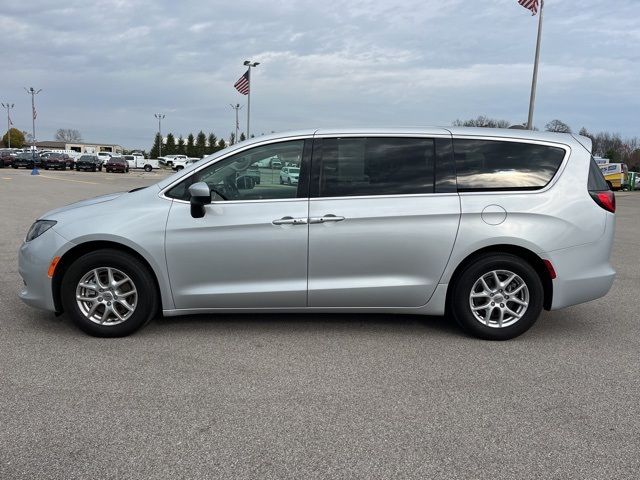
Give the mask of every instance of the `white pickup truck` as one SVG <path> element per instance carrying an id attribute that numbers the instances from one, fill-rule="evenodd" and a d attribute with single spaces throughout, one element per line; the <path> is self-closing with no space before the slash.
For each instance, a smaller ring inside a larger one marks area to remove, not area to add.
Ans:
<path id="1" fill-rule="evenodd" d="M 159 164 L 165 166 L 173 167 L 177 161 L 185 161 L 189 158 L 185 155 L 179 154 L 173 154 L 169 155 L 158 157 Z"/>
<path id="2" fill-rule="evenodd" d="M 151 171 L 159 168 L 158 160 L 145 159 L 143 155 L 139 154 L 133 154 L 131 155 L 124 155 L 123 157 L 129 165 L 129 169 L 143 169 L 147 172 Z"/>

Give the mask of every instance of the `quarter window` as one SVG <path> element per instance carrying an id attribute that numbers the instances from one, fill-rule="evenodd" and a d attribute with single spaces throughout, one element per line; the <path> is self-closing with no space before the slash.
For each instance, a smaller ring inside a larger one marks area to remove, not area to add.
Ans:
<path id="1" fill-rule="evenodd" d="M 471 139 L 454 139 L 453 143 L 456 166 L 458 191 L 516 190 L 532 190 L 541 189 L 549 183 L 561 165 L 565 154 L 565 150 L 557 147 L 517 142 Z"/>
<path id="2" fill-rule="evenodd" d="M 417 138 L 388 138 L 371 137 L 367 138 L 333 138 L 323 139 L 321 145 L 321 166 L 319 174 L 320 197 L 414 194 L 429 193 L 434 192 L 434 164 L 435 152 L 433 139 Z"/>
<path id="3" fill-rule="evenodd" d="M 282 181 L 282 165 L 293 165 L 300 166 L 302 159 L 304 140 L 296 140 L 260 146 L 239 153 L 219 161 L 193 174 L 168 191 L 166 195 L 171 198 L 190 201 L 189 186 L 198 182 L 204 182 L 208 184 L 211 190 L 213 200 L 218 201 L 225 200 L 262 200 L 292 198 L 298 197 L 298 182 Z"/>

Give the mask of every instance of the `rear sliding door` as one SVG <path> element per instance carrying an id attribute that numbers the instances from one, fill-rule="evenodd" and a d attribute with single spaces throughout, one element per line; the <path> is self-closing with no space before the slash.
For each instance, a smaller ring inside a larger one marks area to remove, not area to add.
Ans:
<path id="1" fill-rule="evenodd" d="M 445 175 L 437 174 L 453 167 L 450 135 L 443 134 L 430 136 L 326 136 L 314 139 L 309 224 L 308 307 L 416 307 L 426 304 L 435 289 L 447 263 L 456 237 L 460 216 L 460 207 L 453 171 Z"/>

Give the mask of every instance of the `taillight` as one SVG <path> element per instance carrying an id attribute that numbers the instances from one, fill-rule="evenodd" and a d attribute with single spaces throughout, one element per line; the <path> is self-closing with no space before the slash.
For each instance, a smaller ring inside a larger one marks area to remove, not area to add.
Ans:
<path id="1" fill-rule="evenodd" d="M 612 213 L 615 213 L 616 207 L 615 196 L 612 190 L 605 191 L 589 192 L 594 201 L 601 207 L 606 210 Z"/>

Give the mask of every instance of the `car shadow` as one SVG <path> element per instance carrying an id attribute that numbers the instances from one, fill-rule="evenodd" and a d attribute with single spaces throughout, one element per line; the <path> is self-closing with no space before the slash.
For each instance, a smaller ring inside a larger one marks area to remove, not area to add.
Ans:
<path id="1" fill-rule="evenodd" d="M 452 319 L 446 317 L 390 314 L 300 313 L 228 313 L 223 314 L 206 314 L 156 318 L 144 329 L 163 331 L 169 330 L 173 332 L 206 331 L 214 332 L 219 329 L 227 332 L 231 330 L 246 331 L 290 332 L 295 331 L 300 333 L 332 330 L 336 332 L 343 331 L 379 331 L 416 334 L 435 333 L 444 335 L 465 336 L 464 332 L 458 327 Z"/>

